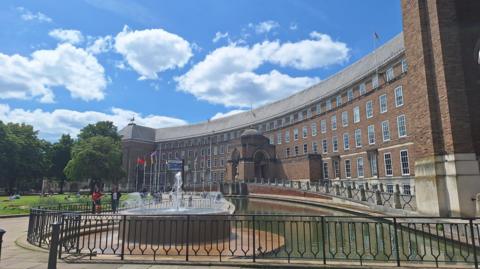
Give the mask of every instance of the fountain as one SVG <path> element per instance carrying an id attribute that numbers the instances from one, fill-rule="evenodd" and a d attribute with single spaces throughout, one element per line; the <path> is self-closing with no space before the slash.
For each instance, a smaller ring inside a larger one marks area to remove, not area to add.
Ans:
<path id="1" fill-rule="evenodd" d="M 126 228 L 126 239 L 131 242 L 135 237 L 137 241 L 140 233 L 142 242 L 154 244 L 167 243 L 182 243 L 187 241 L 192 242 L 210 242 L 218 239 L 229 238 L 231 233 L 229 225 L 225 225 L 224 220 L 224 216 L 233 214 L 235 209 L 234 205 L 223 198 L 220 192 L 205 192 L 200 194 L 183 192 L 182 187 L 183 183 L 181 174 L 179 171 L 175 176 L 175 182 L 171 192 L 167 195 L 161 195 L 160 201 L 147 201 L 146 197 L 142 197 L 140 202 L 138 199 L 139 195 L 133 195 L 133 199 L 126 202 L 130 205 L 137 205 L 133 208 L 124 210 L 122 213 L 126 215 L 125 225 L 121 226 Z M 216 229 L 211 229 L 211 225 L 215 225 Z M 122 233 L 123 228 L 119 229 Z"/>

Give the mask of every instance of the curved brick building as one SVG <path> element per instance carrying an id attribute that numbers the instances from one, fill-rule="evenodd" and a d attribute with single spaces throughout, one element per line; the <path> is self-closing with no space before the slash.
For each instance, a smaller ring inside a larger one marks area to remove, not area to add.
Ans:
<path id="1" fill-rule="evenodd" d="M 131 188 L 140 188 L 148 184 L 157 189 L 168 183 L 171 176 L 165 169 L 165 160 L 183 159 L 186 165 L 186 178 L 187 182 L 238 181 L 255 178 L 285 179 L 307 181 L 354 181 L 360 185 L 367 182 L 372 186 L 382 183 L 387 191 L 392 191 L 397 183 L 404 194 L 416 192 L 418 211 L 438 215 L 472 215 L 475 209 L 474 197 L 480 190 L 480 181 L 478 157 L 480 153 L 480 112 L 476 107 L 480 102 L 480 69 L 477 60 L 480 35 L 480 16 L 474 12 L 480 10 L 480 1 L 451 1 L 403 0 L 402 4 L 404 31 L 381 47 L 338 73 L 311 87 L 282 100 L 236 115 L 192 125 L 157 129 L 131 124 L 120 131 L 123 138 L 125 169 L 127 173 L 126 183 Z M 146 160 L 146 165 L 137 165 L 138 158 Z"/>

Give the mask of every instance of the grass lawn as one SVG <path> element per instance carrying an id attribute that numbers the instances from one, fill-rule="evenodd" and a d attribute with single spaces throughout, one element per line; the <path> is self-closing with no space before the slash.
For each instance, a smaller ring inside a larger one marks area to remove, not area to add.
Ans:
<path id="1" fill-rule="evenodd" d="M 57 194 L 50 196 L 46 197 L 42 197 L 39 195 L 31 195 L 21 196 L 20 199 L 9 200 L 9 196 L 0 196 L 0 216 L 3 215 L 28 214 L 30 208 L 35 206 L 42 205 L 54 205 L 59 203 L 78 202 L 86 202 L 91 201 L 91 195 L 83 195 L 79 198 L 74 194 Z M 102 199 L 102 202 L 108 202 L 110 199 L 110 193 L 105 193 Z M 124 194 L 121 198 L 122 201 L 128 199 L 128 194 Z"/>

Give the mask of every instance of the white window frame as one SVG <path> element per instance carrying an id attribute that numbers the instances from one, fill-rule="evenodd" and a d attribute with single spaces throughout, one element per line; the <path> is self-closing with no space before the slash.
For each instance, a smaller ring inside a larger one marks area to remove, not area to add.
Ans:
<path id="1" fill-rule="evenodd" d="M 407 149 L 403 149 L 405 150 L 400 150 L 400 165 L 402 176 L 409 176 L 410 174 L 409 156 L 408 151 Z M 402 158 L 402 153 L 405 152 L 406 152 L 406 168 L 408 171 L 406 174 L 404 171 L 404 160 Z"/>
<path id="2" fill-rule="evenodd" d="M 392 157 L 390 152 L 386 152 L 382 155 L 384 155 L 384 162 L 385 176 L 391 177 L 392 175 L 393 177 L 393 166 Z M 386 156 L 388 155 L 389 157 L 390 165 L 389 163 L 390 169 L 390 173 L 388 173 L 387 164 L 387 160 Z"/>
<path id="3" fill-rule="evenodd" d="M 367 118 L 372 118 L 373 116 L 373 102 L 374 101 L 370 100 L 368 101 L 367 101 L 365 105 L 366 113 L 366 118 L 369 119 Z"/>
<path id="4" fill-rule="evenodd" d="M 383 94 L 379 96 L 379 100 L 380 114 L 386 113 L 388 110 L 388 106 L 387 95 L 385 94 Z"/>
<path id="5" fill-rule="evenodd" d="M 386 71 L 386 78 L 387 82 L 388 82 L 392 81 L 395 77 L 394 71 L 393 67 L 389 67 Z"/>
<path id="6" fill-rule="evenodd" d="M 351 178 L 351 160 L 349 159 L 345 159 L 344 161 L 345 173 L 345 177 L 347 178 Z M 348 165 L 347 164 L 348 161 Z M 347 169 L 348 166 L 348 170 Z"/>
<path id="7" fill-rule="evenodd" d="M 398 137 L 401 138 L 405 137 L 407 136 L 406 119 L 405 115 L 403 114 L 398 116 L 397 117 L 397 125 Z M 403 126 L 404 132 L 402 135 L 401 132 L 400 127 Z M 404 119 L 402 120 L 403 124 L 402 125 L 398 123 L 400 123 L 401 119 Z"/>
<path id="8" fill-rule="evenodd" d="M 343 127 L 347 127 L 348 125 L 348 111 L 343 111 L 341 115 L 342 121 L 342 125 Z"/>
<path id="9" fill-rule="evenodd" d="M 337 95 L 336 100 L 336 106 L 338 107 L 342 105 L 342 99 L 341 95 Z"/>
<path id="10" fill-rule="evenodd" d="M 316 110 L 317 116 L 319 113 L 320 115 L 322 111 L 321 110 L 321 103 L 317 103 L 319 104 L 316 104 Z"/>
<path id="11" fill-rule="evenodd" d="M 338 138 L 337 136 L 333 136 L 332 139 L 332 151 L 334 152 L 338 152 Z"/>
<path id="12" fill-rule="evenodd" d="M 374 145 L 375 143 L 375 130 L 374 125 L 369 125 L 367 128 L 367 133 L 368 141 L 369 145 Z"/>
<path id="13" fill-rule="evenodd" d="M 319 153 L 318 152 L 318 143 L 315 141 L 313 141 L 312 144 L 312 152 L 315 154 Z"/>
<path id="14" fill-rule="evenodd" d="M 406 59 L 402 59 L 401 61 L 402 73 L 404 73 L 408 71 L 408 65 Z"/>
<path id="15" fill-rule="evenodd" d="M 288 130 L 286 131 L 285 132 L 285 143 L 289 143 L 290 141 L 290 131 Z"/>
<path id="16" fill-rule="evenodd" d="M 328 152 L 328 143 L 327 139 L 323 139 L 322 142 L 322 152 L 323 154 L 327 154 Z"/>
<path id="17" fill-rule="evenodd" d="M 332 130 L 336 130 L 337 128 L 337 120 L 336 115 L 332 115 L 331 118 L 331 128 Z"/>
<path id="18" fill-rule="evenodd" d="M 389 126 L 389 122 L 390 121 L 386 120 L 381 123 L 382 129 L 382 138 L 383 142 L 386 142 L 391 140 L 391 135 Z M 388 137 L 386 137 L 386 134 L 388 134 Z"/>
<path id="19" fill-rule="evenodd" d="M 314 122 L 312 123 L 311 124 L 311 134 L 313 137 L 317 136 L 317 126 L 315 122 Z"/>
<path id="20" fill-rule="evenodd" d="M 326 133 L 327 129 L 326 123 L 326 119 L 322 119 L 320 122 L 321 133 Z"/>
<path id="21" fill-rule="evenodd" d="M 353 122 L 355 123 L 359 123 L 360 121 L 360 110 L 359 106 L 355 106 L 353 110 Z"/>
<path id="22" fill-rule="evenodd" d="M 344 133 L 343 136 L 343 140 L 344 150 L 349 150 L 350 148 L 350 146 L 349 133 Z"/>
<path id="23" fill-rule="evenodd" d="M 282 132 L 278 132 L 277 135 L 277 144 L 282 144 Z"/>
<path id="24" fill-rule="evenodd" d="M 296 128 L 293 130 L 294 136 L 294 141 L 297 141 L 298 139 L 298 128 Z"/>
<path id="25" fill-rule="evenodd" d="M 331 100 L 329 99 L 327 100 L 326 101 L 326 111 L 328 111 L 332 109 L 332 107 Z"/>
<path id="26" fill-rule="evenodd" d="M 359 94 L 362 95 L 366 94 L 366 84 L 363 82 L 359 84 Z"/>
<path id="27" fill-rule="evenodd" d="M 302 137 L 303 139 L 307 138 L 308 134 L 308 128 L 307 126 L 303 126 L 302 129 Z"/>
<path id="28" fill-rule="evenodd" d="M 361 133 L 361 129 L 356 129 L 354 134 L 355 144 L 356 148 L 360 148 L 362 147 L 362 143 L 361 139 L 362 137 Z"/>
<path id="29" fill-rule="evenodd" d="M 308 144 L 306 143 L 304 144 L 303 145 L 303 154 L 308 154 Z"/>
<path id="30" fill-rule="evenodd" d="M 373 89 L 378 88 L 379 84 L 379 79 L 378 74 L 374 74 L 372 77 L 372 87 Z"/>
<path id="31" fill-rule="evenodd" d="M 347 92 L 347 102 L 353 100 L 354 98 L 354 96 L 353 89 L 348 89 Z"/>
<path id="32" fill-rule="evenodd" d="M 395 94 L 395 103 L 396 107 L 400 107 L 404 105 L 404 101 L 403 88 L 402 86 L 399 86 L 394 89 Z"/>
<path id="33" fill-rule="evenodd" d="M 363 178 L 364 176 L 364 162 L 363 157 L 358 157 L 357 160 L 357 177 L 359 178 Z M 360 170 L 360 168 L 361 166 L 363 168 Z M 361 173 L 359 172 L 361 171 L 363 173 Z M 360 162 L 361 164 L 361 165 L 360 167 Z"/>

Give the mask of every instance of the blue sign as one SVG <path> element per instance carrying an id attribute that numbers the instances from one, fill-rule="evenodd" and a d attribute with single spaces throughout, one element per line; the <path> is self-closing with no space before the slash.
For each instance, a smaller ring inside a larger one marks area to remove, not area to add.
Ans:
<path id="1" fill-rule="evenodd" d="M 168 160 L 167 163 L 167 169 L 171 171 L 182 171 L 182 167 L 183 163 L 181 160 Z"/>

